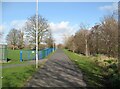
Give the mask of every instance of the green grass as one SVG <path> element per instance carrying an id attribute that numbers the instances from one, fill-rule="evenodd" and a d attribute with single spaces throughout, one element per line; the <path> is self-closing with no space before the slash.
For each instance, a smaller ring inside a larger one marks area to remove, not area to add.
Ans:
<path id="1" fill-rule="evenodd" d="M 2 70 L 2 74 L 3 78 L 2 81 L 2 85 L 3 87 L 7 87 L 9 89 L 9 87 L 25 87 L 23 86 L 27 83 L 27 79 L 28 81 L 32 76 L 38 69 L 36 69 L 34 64 L 32 65 L 20 66 L 8 68 L 3 68 Z M 43 67 L 46 61 L 45 59 L 44 61 L 43 61 L 39 64 L 39 68 Z"/>
<path id="2" fill-rule="evenodd" d="M 29 61 L 25 61 L 29 59 L 27 59 L 28 57 L 28 53 L 23 51 L 23 57 L 24 61 L 22 62 L 20 62 L 20 50 L 16 50 L 8 49 L 7 54 L 7 58 L 11 60 L 7 63 L 3 63 L 3 65 L 14 64 L 23 64 Z M 54 53 L 49 54 L 47 57 L 43 58 L 45 59 L 48 58 Z M 34 55 L 35 57 L 35 53 L 33 54 L 32 55 L 31 53 L 30 58 L 33 58 Z M 30 59 L 30 60 L 31 60 L 32 59 Z"/>
<path id="3" fill-rule="evenodd" d="M 1 89 L 2 83 L 2 79 L 0 78 L 0 88 Z M 2 69 L 1 67 L 0 69 L 0 76 L 1 78 L 2 74 Z M 1 64 L 0 64 L 0 67 L 3 65 Z"/>
<path id="4" fill-rule="evenodd" d="M 16 63 L 20 63 L 20 50 L 16 50 L 8 49 L 7 52 L 7 58 L 10 59 L 11 63 L 10 61 L 11 65 L 13 62 L 13 64 Z M 27 59 L 28 57 L 28 52 L 26 52 L 27 50 L 22 49 L 24 50 L 23 53 L 22 58 L 25 60 L 29 60 Z M 31 54 L 30 56 L 31 58 L 36 54 Z M 23 62 L 25 62 L 24 60 Z"/>
<path id="5" fill-rule="evenodd" d="M 8 62 L 6 63 L 2 63 L 3 67 L 4 65 L 15 64 L 22 64 L 26 63 L 26 61 L 22 62 L 20 62 L 20 50 L 17 50 L 7 49 L 7 54 Z"/>
<path id="6" fill-rule="evenodd" d="M 20 50 L 14 50 L 8 49 L 7 54 L 7 58 L 11 60 L 11 61 L 15 60 L 13 61 L 20 61 Z"/>
<path id="7" fill-rule="evenodd" d="M 84 80 L 86 81 L 88 87 L 94 87 L 92 88 L 100 87 L 104 87 L 105 85 L 104 84 L 104 80 L 103 76 L 104 72 L 102 68 L 98 66 L 97 66 L 92 57 L 88 57 L 76 54 L 66 50 L 64 50 L 64 51 L 73 62 L 75 62 L 75 65 L 76 63 L 81 70 L 84 76 Z"/>
<path id="8" fill-rule="evenodd" d="M 2 86 L 5 87 L 9 87 L 7 88 L 12 87 L 23 87 L 27 81 L 35 72 L 36 71 L 38 70 L 35 68 L 35 65 L 27 65 L 25 66 L 20 66 L 9 68 L 3 68 L 2 73 L 3 78 L 2 81 Z M 20 62 L 19 57 L 20 50 L 10 50 L 9 48 L 8 53 L 8 58 L 12 60 L 11 61 L 10 63 L 3 63 L 3 67 L 4 65 L 15 64 L 22 64 L 27 62 L 29 61 L 26 61 Z M 50 54 L 46 57 L 44 58 L 47 59 L 55 53 L 56 52 L 54 52 Z M 47 61 L 43 61 L 40 65 L 39 63 L 39 67 L 42 67 L 45 63 Z"/>
<path id="9" fill-rule="evenodd" d="M 17 67 L 11 68 L 7 68 L 3 69 L 2 74 L 3 72 L 2 76 L 3 76 L 2 82 L 2 86 L 5 87 L 21 87 L 25 85 L 23 84 L 25 84 L 27 79 L 31 77 L 29 76 L 33 76 L 31 75 L 36 71 L 35 66 L 31 65 L 29 66 Z"/>
<path id="10" fill-rule="evenodd" d="M 9 61 L 7 62 L 9 63 L 2 63 L 3 65 L 16 64 L 23 64 L 27 62 L 27 61 L 20 62 L 20 50 L 16 50 L 8 49 L 7 53 L 7 57 Z"/>

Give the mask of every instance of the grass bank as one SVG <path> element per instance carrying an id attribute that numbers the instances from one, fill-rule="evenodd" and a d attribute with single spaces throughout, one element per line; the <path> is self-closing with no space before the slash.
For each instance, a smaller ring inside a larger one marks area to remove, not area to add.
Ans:
<path id="1" fill-rule="evenodd" d="M 104 77 L 103 76 L 104 72 L 102 68 L 96 65 L 96 64 L 92 58 L 93 57 L 87 57 L 73 53 L 69 51 L 65 50 L 64 51 L 66 55 L 68 55 L 69 58 L 74 62 L 75 62 L 75 65 L 76 63 L 81 70 L 83 74 L 84 78 L 84 79 L 86 82 L 88 87 L 91 87 L 96 89 L 96 87 L 105 87 L 104 83 L 105 81 L 104 82 Z"/>
<path id="2" fill-rule="evenodd" d="M 8 62 L 7 63 L 2 63 L 3 65 L 8 65 L 8 64 L 24 64 L 24 63 L 27 63 L 29 60 L 28 61 L 26 61 L 27 59 L 21 62 L 20 62 L 20 50 L 12 50 L 12 49 L 7 49 L 7 58 L 8 58 Z M 54 52 L 51 53 L 43 59 L 48 59 L 51 55 L 53 55 Z M 23 58 L 27 58 L 28 57 L 28 53 L 26 52 L 26 54 L 24 53 Z M 32 53 L 30 57 L 32 56 Z M 25 49 L 22 49 L 25 50 Z M 30 60 L 31 60 L 31 59 Z"/>
<path id="3" fill-rule="evenodd" d="M 68 56 L 82 71 L 84 75 L 84 79 L 86 82 L 89 88 L 90 87 L 97 89 L 95 88 L 98 87 L 106 87 L 110 89 L 119 89 L 120 87 L 120 74 L 118 73 L 117 64 L 118 62 L 116 58 L 112 58 L 104 56 L 105 55 L 90 56 L 88 57 L 78 54 L 65 50 L 64 51 Z"/>
<path id="4" fill-rule="evenodd" d="M 6 63 L 2 63 L 3 66 L 11 64 L 24 64 L 28 62 L 26 61 L 20 62 L 20 50 L 15 50 L 9 49 L 7 50 L 7 54 L 8 62 Z"/>
<path id="5" fill-rule="evenodd" d="M 27 65 L 25 66 L 19 66 L 8 68 L 3 68 L 2 71 L 2 76 L 3 76 L 2 80 L 2 84 L 3 88 L 7 89 L 5 88 L 7 87 L 9 89 L 11 87 L 24 87 L 24 86 L 32 76 L 38 69 L 35 68 L 35 65 Z M 47 60 L 45 60 L 40 63 L 39 64 L 39 68 L 43 67 L 44 65 Z"/>
<path id="6" fill-rule="evenodd" d="M 24 84 L 29 77 L 33 75 L 33 74 L 36 70 L 35 66 L 33 65 L 29 65 L 31 66 L 25 66 L 10 68 L 6 68 L 2 70 L 2 77 L 3 75 L 2 82 L 2 86 L 5 87 L 9 87 L 7 88 L 12 87 L 20 87 L 24 86 Z"/>
<path id="7" fill-rule="evenodd" d="M 20 50 L 14 50 L 8 49 L 7 54 L 8 61 L 12 61 L 9 63 L 19 63 L 20 61 Z"/>
<path id="8" fill-rule="evenodd" d="M 35 65 L 31 64 L 33 65 L 19 66 L 8 68 L 3 68 L 2 70 L 2 74 L 3 78 L 2 79 L 2 83 L 3 89 L 6 88 L 4 89 L 8 88 L 9 89 L 11 87 L 15 87 L 13 88 L 18 87 L 23 87 L 31 77 L 37 70 L 35 67 Z M 12 62 L 7 64 L 7 63 L 3 65 L 5 66 L 6 65 L 13 64 L 13 65 L 17 63 L 17 64 L 20 63 L 18 64 L 24 63 L 26 62 L 20 62 L 17 60 L 15 59 L 19 56 L 18 53 L 19 55 L 19 50 L 11 50 L 11 55 L 10 53 L 8 57 L 12 59 L 13 61 Z M 55 52 L 52 53 L 46 57 L 45 58 L 40 64 L 39 62 L 39 68 L 42 67 L 43 67 L 43 66 L 49 57 L 53 55 Z M 16 54 L 17 55 L 12 55 L 12 54 Z"/>

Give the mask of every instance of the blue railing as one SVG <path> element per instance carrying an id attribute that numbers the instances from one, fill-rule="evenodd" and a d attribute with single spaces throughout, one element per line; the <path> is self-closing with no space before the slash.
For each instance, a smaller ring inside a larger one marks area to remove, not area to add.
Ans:
<path id="1" fill-rule="evenodd" d="M 36 53 L 35 50 L 21 50 L 20 53 L 20 61 L 23 62 L 21 61 L 31 60 L 35 60 L 36 59 L 36 55 L 35 57 Z M 54 48 L 48 48 L 38 51 L 38 56 L 39 60 L 42 59 L 44 59 L 46 57 L 56 49 Z"/>

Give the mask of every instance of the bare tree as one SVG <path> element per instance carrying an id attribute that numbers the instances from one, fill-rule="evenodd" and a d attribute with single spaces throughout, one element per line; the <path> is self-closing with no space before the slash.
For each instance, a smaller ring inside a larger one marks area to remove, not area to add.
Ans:
<path id="1" fill-rule="evenodd" d="M 115 17 L 114 15 L 108 15 L 110 16 L 105 16 L 99 24 L 97 24 L 94 26 L 89 30 L 86 29 L 88 29 L 84 24 L 80 25 L 80 29 L 76 32 L 74 36 L 69 37 L 67 40 L 65 38 L 65 44 L 66 48 L 71 49 L 69 50 L 73 50 L 75 47 L 75 52 L 85 54 L 87 57 L 89 54 L 94 55 L 99 54 L 103 54 L 109 57 L 113 57 L 117 58 L 118 56 L 118 69 L 120 73 L 120 53 L 119 55 L 120 49 L 120 37 L 119 32 L 120 34 L 119 30 L 120 26 L 118 25 L 118 21 Z"/>
<path id="2" fill-rule="evenodd" d="M 81 24 L 80 27 L 81 30 L 84 30 L 83 35 L 84 33 L 85 43 L 85 55 L 88 56 L 89 55 L 89 51 L 88 48 L 89 50 L 88 45 L 88 34 L 89 36 L 88 26 L 84 24 Z"/>
<path id="3" fill-rule="evenodd" d="M 90 30 L 89 39 L 89 46 L 91 54 L 102 54 L 106 55 L 110 57 L 110 56 L 115 57 L 118 55 L 118 46 L 117 48 L 118 44 L 118 28 L 117 24 L 118 24 L 117 20 L 115 19 L 113 15 L 109 16 L 105 16 L 103 20 L 102 20 L 100 24 L 98 24 L 91 28 L 93 29 Z"/>
<path id="4" fill-rule="evenodd" d="M 23 33 L 20 29 L 18 32 L 18 44 L 17 44 L 19 49 L 25 48 L 24 47 L 24 31 Z"/>
<path id="5" fill-rule="evenodd" d="M 89 30 L 86 29 L 88 29 L 85 24 L 80 25 L 80 28 L 78 32 L 76 32 L 75 36 L 71 37 L 70 36 L 68 40 L 65 40 L 66 47 L 68 47 L 68 49 L 72 49 L 70 48 L 73 47 L 73 43 L 72 45 L 73 42 L 75 46 L 75 50 L 76 52 L 86 54 L 87 57 L 89 54 L 89 53 L 93 55 L 96 54 L 104 54 L 110 57 L 117 57 L 119 53 L 118 52 L 118 34 L 119 36 L 118 31 L 118 22 L 114 16 L 115 15 L 108 15 L 110 16 L 105 16 L 101 22 L 102 23 L 97 24 L 94 26 Z"/>
<path id="6" fill-rule="evenodd" d="M 114 17 L 112 16 L 107 16 L 105 17 L 104 17 L 103 21 L 100 23 L 102 23 L 102 27 L 103 31 L 101 35 L 104 35 L 105 37 L 106 42 L 107 46 L 106 47 L 106 51 L 108 56 L 117 56 L 117 51 L 118 47 L 117 49 L 118 42 L 117 44 L 118 40 L 117 41 L 118 37 L 118 24 Z"/>
<path id="7" fill-rule="evenodd" d="M 77 33 L 76 31 L 75 37 L 74 41 L 75 39 L 74 43 L 75 41 L 75 46 L 77 47 L 76 50 L 78 52 L 86 55 L 87 57 L 89 54 L 88 41 L 88 37 L 89 33 L 88 28 L 85 24 L 81 24 L 80 27 L 79 31 Z"/>
<path id="8" fill-rule="evenodd" d="M 35 44 L 36 40 L 35 41 L 36 36 L 35 32 L 36 34 L 36 16 L 35 15 L 29 18 L 28 19 L 25 25 L 26 35 L 27 35 L 27 39 L 29 39 L 29 42 L 33 44 Z M 39 15 L 38 18 L 38 45 L 42 42 L 44 37 L 46 37 L 46 34 L 48 34 L 48 30 L 49 26 L 46 19 Z"/>
<path id="9" fill-rule="evenodd" d="M 102 45 L 98 42 L 100 42 L 99 33 L 100 33 L 99 29 L 100 25 L 96 24 L 98 25 L 96 25 L 93 27 L 91 29 L 89 36 L 89 40 L 88 45 L 89 43 L 89 49 L 92 55 L 93 54 L 98 54 L 99 52 L 98 53 L 99 49 L 99 45 Z"/>
<path id="10" fill-rule="evenodd" d="M 74 40 L 74 36 L 73 35 L 71 36 L 64 40 L 66 40 L 65 43 L 66 41 L 65 45 L 65 49 L 66 48 L 74 52 L 75 51 Z"/>
<path id="11" fill-rule="evenodd" d="M 54 39 L 53 39 L 51 30 L 49 28 L 47 36 L 46 35 L 46 39 L 45 37 L 44 39 L 47 45 L 47 47 L 53 47 L 54 45 Z"/>
<path id="12" fill-rule="evenodd" d="M 12 29 L 11 29 L 6 38 L 8 45 L 14 50 L 16 47 L 17 49 L 18 37 L 18 30 L 14 28 Z"/>
<path id="13" fill-rule="evenodd" d="M 19 48 L 20 49 L 24 47 L 23 44 L 24 44 L 24 40 L 23 42 L 24 38 L 23 40 L 24 33 L 19 30 L 18 30 L 14 28 L 12 29 L 11 29 L 6 38 L 8 45 L 8 46 L 14 50 L 14 49 Z"/>
<path id="14" fill-rule="evenodd" d="M 71 36 L 70 36 L 67 34 L 63 34 L 64 47 L 64 48 L 69 49 L 68 46 L 68 41 Z"/>

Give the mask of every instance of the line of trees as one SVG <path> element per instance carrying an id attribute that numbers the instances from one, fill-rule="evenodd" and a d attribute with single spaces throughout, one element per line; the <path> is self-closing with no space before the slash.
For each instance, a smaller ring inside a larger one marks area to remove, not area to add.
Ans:
<path id="1" fill-rule="evenodd" d="M 28 19 L 25 24 L 23 28 L 19 29 L 15 28 L 11 29 L 6 38 L 8 45 L 8 46 L 14 50 L 15 49 L 22 49 L 24 48 L 35 49 L 36 37 L 36 16 L 34 16 L 36 15 L 32 16 L 29 18 Z M 39 15 L 38 18 L 38 41 L 39 49 L 41 49 L 47 47 L 52 47 L 53 45 L 54 40 L 53 39 L 51 29 L 50 31 L 49 26 L 47 20 L 43 17 Z"/>
<path id="2" fill-rule="evenodd" d="M 88 29 L 85 25 L 80 26 L 80 29 L 75 33 L 76 34 L 71 36 L 66 39 L 65 40 L 64 47 L 74 52 L 86 55 L 87 56 L 92 55 L 103 54 L 109 57 L 113 57 L 118 59 L 118 69 L 120 74 L 120 45 L 119 40 L 120 42 L 119 29 L 118 25 L 119 23 L 117 19 L 116 19 L 114 15 L 108 15 L 110 16 L 105 16 L 102 21 L 98 24 L 97 24 L 94 26 L 89 30 Z"/>
<path id="3" fill-rule="evenodd" d="M 85 54 L 86 56 L 91 55 L 102 54 L 106 55 L 110 57 L 118 57 L 118 22 L 115 18 L 114 15 L 110 15 L 112 16 L 105 16 L 101 22 L 100 24 L 97 24 L 94 26 L 89 30 L 88 30 L 87 26 L 83 25 L 81 25 L 79 30 L 74 34 L 76 35 L 73 35 L 66 40 L 68 41 L 65 41 L 65 48 L 67 48 L 72 51 L 74 51 L 78 53 Z"/>

